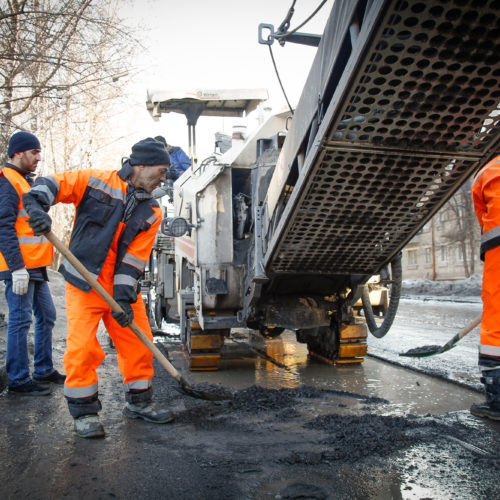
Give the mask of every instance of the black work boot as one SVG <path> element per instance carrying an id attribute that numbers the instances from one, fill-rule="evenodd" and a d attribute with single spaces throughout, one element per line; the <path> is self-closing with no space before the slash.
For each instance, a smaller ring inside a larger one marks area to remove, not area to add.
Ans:
<path id="1" fill-rule="evenodd" d="M 85 438 L 101 438 L 105 436 L 104 429 L 101 423 L 97 414 L 88 414 L 74 419 L 74 429 L 78 436 Z"/>
<path id="2" fill-rule="evenodd" d="M 68 404 L 68 408 L 72 417 L 74 418 L 74 427 L 75 431 L 79 437 L 88 438 L 101 438 L 105 436 L 104 429 L 99 419 L 98 414 L 102 407 L 96 392 L 94 395 L 88 397 L 78 398 L 66 397 Z"/>
<path id="3" fill-rule="evenodd" d="M 171 411 L 157 407 L 152 401 L 152 388 L 144 390 L 135 390 L 133 389 L 126 393 L 126 404 L 123 410 L 123 414 L 128 417 L 134 419 L 139 418 L 149 422 L 160 424 L 171 422 L 174 417 Z"/>
<path id="4" fill-rule="evenodd" d="M 23 384 L 16 386 L 8 386 L 8 394 L 14 395 L 25 396 L 45 396 L 51 394 L 51 390 L 48 386 L 37 384 L 31 380 Z"/>
<path id="5" fill-rule="evenodd" d="M 66 377 L 64 374 L 60 374 L 57 370 L 54 370 L 51 374 L 41 378 L 33 377 L 33 380 L 38 383 L 44 384 L 49 383 L 53 383 L 59 385 L 63 385 L 65 381 Z"/>
<path id="6" fill-rule="evenodd" d="M 488 418 L 492 420 L 500 421 L 500 370 L 497 369 L 483 372 L 483 376 L 480 380 L 484 384 L 486 393 L 486 401 L 482 403 L 474 403 L 470 409 L 471 414 L 478 417 Z"/>
<path id="7" fill-rule="evenodd" d="M 470 408 L 470 413 L 475 416 L 480 417 L 488 418 L 493 420 L 500 421 L 500 409 L 496 409 L 491 405 L 486 402 L 481 403 L 473 403 Z"/>

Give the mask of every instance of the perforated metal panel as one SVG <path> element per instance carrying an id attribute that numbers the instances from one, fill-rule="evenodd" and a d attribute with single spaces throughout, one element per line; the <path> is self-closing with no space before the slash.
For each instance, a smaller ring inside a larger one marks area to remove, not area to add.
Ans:
<path id="1" fill-rule="evenodd" d="M 309 166 L 306 178 L 295 186 L 294 206 L 268 268 L 274 272 L 315 272 L 325 274 L 371 274 L 396 253 L 452 194 L 491 151 L 499 136 L 500 68 L 500 1 L 472 0 L 410 1 L 388 2 L 389 7 L 366 43 L 368 48 L 353 71 L 346 91 L 324 116 L 329 119 L 315 162 Z"/>

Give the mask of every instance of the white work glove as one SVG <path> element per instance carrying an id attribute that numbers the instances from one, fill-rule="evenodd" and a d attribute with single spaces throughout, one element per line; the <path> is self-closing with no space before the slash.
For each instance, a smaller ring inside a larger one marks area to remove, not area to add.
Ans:
<path id="1" fill-rule="evenodd" d="M 25 295 L 28 291 L 29 278 L 29 274 L 26 268 L 21 268 L 12 272 L 12 289 L 15 294 L 20 295 Z"/>

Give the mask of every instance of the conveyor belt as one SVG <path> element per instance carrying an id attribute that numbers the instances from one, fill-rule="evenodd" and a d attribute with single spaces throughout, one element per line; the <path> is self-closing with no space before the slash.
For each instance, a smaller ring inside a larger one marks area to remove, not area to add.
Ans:
<path id="1" fill-rule="evenodd" d="M 499 142 L 500 62 L 500 1 L 404 1 L 380 2 L 379 18 L 370 32 L 360 31 L 358 43 L 363 44 L 358 61 L 348 65 L 331 100 L 316 137 L 316 150 L 308 157 L 281 217 L 281 222 L 266 255 L 266 270 L 272 273 L 373 274 L 397 253 L 461 185 L 474 170 L 492 154 Z"/>

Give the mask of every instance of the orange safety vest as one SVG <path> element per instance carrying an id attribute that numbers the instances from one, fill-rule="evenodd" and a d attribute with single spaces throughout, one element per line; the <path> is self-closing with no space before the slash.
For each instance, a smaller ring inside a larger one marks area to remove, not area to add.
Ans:
<path id="1" fill-rule="evenodd" d="M 22 202 L 22 194 L 29 190 L 30 186 L 26 179 L 19 173 L 11 168 L 5 167 L 0 171 L 0 175 L 4 175 L 18 193 L 19 201 L 17 218 L 15 224 L 15 228 L 18 238 L 21 254 L 27 269 L 48 266 L 52 263 L 53 257 L 53 245 L 43 236 L 35 236 L 27 221 L 28 215 L 24 209 Z M 0 250 L 0 271 L 5 271 L 10 270 L 3 255 Z"/>
<path id="2" fill-rule="evenodd" d="M 474 177 L 472 188 L 472 197 L 477 218 L 481 227 L 481 247 L 480 252 L 482 261 L 487 250 L 500 246 L 500 187 L 499 183 L 500 175 L 500 156 L 497 156 L 485 165 L 482 169 L 478 171 Z"/>

